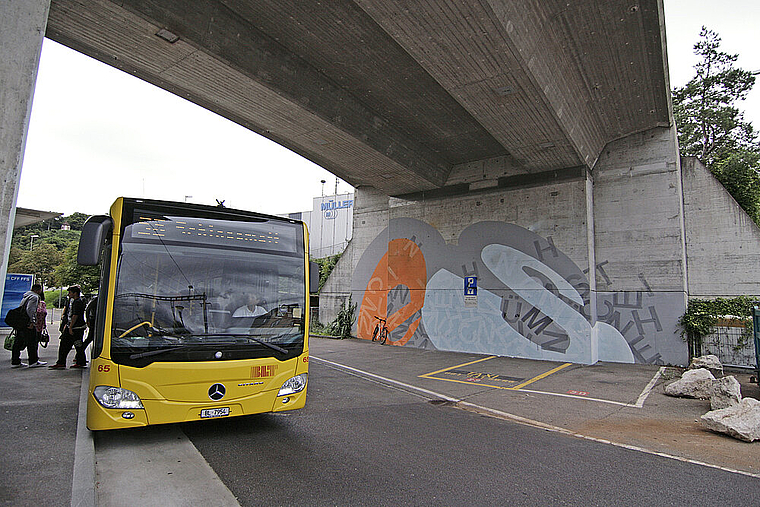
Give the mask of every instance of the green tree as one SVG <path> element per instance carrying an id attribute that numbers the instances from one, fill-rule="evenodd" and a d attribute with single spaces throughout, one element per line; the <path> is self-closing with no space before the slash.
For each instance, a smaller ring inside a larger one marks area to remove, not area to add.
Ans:
<path id="1" fill-rule="evenodd" d="M 47 231 L 40 234 L 40 241 L 55 245 L 59 251 L 63 251 L 67 248 L 73 245 L 78 245 L 81 232 L 72 230 L 50 230 L 52 231 Z"/>
<path id="2" fill-rule="evenodd" d="M 19 261 L 24 251 L 20 248 L 16 246 L 12 243 L 9 255 L 8 266 L 10 266 Z M 8 272 L 13 272 L 9 270 Z"/>
<path id="3" fill-rule="evenodd" d="M 77 245 L 72 245 L 66 249 L 63 255 L 63 260 L 58 266 L 55 271 L 56 280 L 60 284 L 65 286 L 68 285 L 79 284 L 84 293 L 92 292 L 98 287 L 99 283 L 100 272 L 98 266 L 82 266 L 78 264 L 76 260 L 77 254 Z"/>
<path id="4" fill-rule="evenodd" d="M 12 273 L 26 273 L 36 275 L 36 280 L 46 286 L 53 286 L 56 284 L 55 273 L 56 269 L 63 259 L 63 254 L 57 250 L 55 246 L 43 243 L 35 247 L 33 251 L 23 251 L 17 261 L 8 265 L 8 271 Z"/>
<path id="5" fill-rule="evenodd" d="M 11 245 L 22 250 L 29 250 L 32 245 L 35 249 L 39 243 L 47 243 L 54 244 L 58 250 L 62 251 L 72 244 L 77 244 L 82 231 L 72 230 L 61 230 L 60 228 L 47 230 L 35 230 L 25 227 L 14 230 Z M 31 238 L 32 234 L 39 236 L 34 239 L 33 246 Z"/>
<path id="6" fill-rule="evenodd" d="M 760 153 L 740 149 L 728 154 L 722 159 L 712 164 L 711 171 L 737 202 L 758 225 L 760 225 L 760 176 L 759 170 Z"/>
<path id="7" fill-rule="evenodd" d="M 735 67 L 738 55 L 723 53 L 720 49 L 721 40 L 717 33 L 702 27 L 699 40 L 694 47 L 694 53 L 702 59 L 695 65 L 696 76 L 684 86 L 673 91 L 674 116 L 678 127 L 678 137 L 682 155 L 697 156 L 709 169 L 715 163 L 726 159 L 739 150 L 757 152 L 756 134 L 749 122 L 744 121 L 743 113 L 735 106 L 736 102 L 744 100 L 754 84 L 755 79 L 752 73 Z"/>

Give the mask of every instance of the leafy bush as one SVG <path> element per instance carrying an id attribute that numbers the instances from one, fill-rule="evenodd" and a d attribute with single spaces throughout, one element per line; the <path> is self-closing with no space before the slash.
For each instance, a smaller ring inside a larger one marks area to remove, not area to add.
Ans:
<path id="1" fill-rule="evenodd" d="M 47 308 L 59 308 L 63 306 L 67 297 L 67 292 L 64 287 L 62 292 L 59 290 L 49 290 L 44 292 L 44 298 Z M 59 306 L 59 299 L 60 297 L 61 306 Z"/>
<path id="2" fill-rule="evenodd" d="M 320 322 L 316 321 L 310 324 L 310 335 L 330 335 L 330 325 L 325 325 Z"/>
<path id="3" fill-rule="evenodd" d="M 329 334 L 343 338 L 351 338 L 351 332 L 355 319 L 355 312 L 357 304 L 352 302 L 350 295 L 348 299 L 344 304 L 342 309 L 338 313 L 336 319 L 329 324 L 328 329 Z"/>

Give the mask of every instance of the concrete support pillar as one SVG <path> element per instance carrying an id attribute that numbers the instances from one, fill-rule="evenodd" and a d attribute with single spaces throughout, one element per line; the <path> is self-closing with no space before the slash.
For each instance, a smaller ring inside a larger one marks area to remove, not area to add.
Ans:
<path id="1" fill-rule="evenodd" d="M 675 129 L 657 128 L 610 143 L 603 152 L 593 170 L 597 262 L 608 262 L 604 268 L 607 276 L 597 275 L 598 290 L 686 292 L 685 240 L 681 182 L 681 168 L 676 144 Z"/>
<path id="2" fill-rule="evenodd" d="M 589 302 L 589 310 L 590 322 L 595 323 L 598 321 L 597 299 L 597 291 L 596 278 L 592 274 L 596 265 L 595 236 L 594 205 L 593 178 L 591 172 L 587 171 L 585 181 L 586 215 L 586 234 L 588 253 L 588 263 L 589 275 L 588 277 L 589 289 L 591 296 Z M 590 364 L 596 363 L 599 359 L 599 336 L 598 329 L 596 326 L 591 329 L 591 337 Z"/>
<path id="3" fill-rule="evenodd" d="M 0 176 L 2 184 L 0 191 L 0 251 L 3 255 L 0 270 L 0 280 L 4 284 L 16 210 L 16 203 L 26 140 L 31 112 L 33 94 L 50 4 L 50 0 L 8 0 L 0 3 Z M 3 294 L 0 290 L 0 303 Z"/>
<path id="4" fill-rule="evenodd" d="M 593 170 L 594 184 L 593 199 L 594 203 L 596 283 L 599 296 L 599 320 L 616 325 L 631 346 L 637 362 L 685 364 L 687 352 L 684 344 L 672 339 L 665 341 L 662 337 L 677 332 L 677 320 L 684 313 L 687 295 L 687 278 L 684 217 L 680 159 L 678 153 L 675 128 L 654 128 L 613 142 L 606 146 Z"/>
<path id="5" fill-rule="evenodd" d="M 364 186 L 356 187 L 355 194 L 353 236 L 353 242 L 358 251 L 364 251 L 382 230 L 389 226 L 389 197 L 381 192 L 372 187 Z"/>

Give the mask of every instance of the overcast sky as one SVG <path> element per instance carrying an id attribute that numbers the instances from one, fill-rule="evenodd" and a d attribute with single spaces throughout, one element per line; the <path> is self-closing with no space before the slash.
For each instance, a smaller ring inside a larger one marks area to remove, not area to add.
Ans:
<path id="1" fill-rule="evenodd" d="M 315 164 L 215 114 L 120 71 L 45 39 L 35 93 L 17 206 L 69 214 L 77 211 L 89 214 L 104 214 L 118 195 L 213 204 L 220 198 L 229 207 L 275 214 L 310 210 L 313 197 L 321 195 L 323 178 L 325 195 L 334 193 L 336 178 Z M 692 52 L 702 24 L 721 34 L 723 51 L 739 54 L 738 66 L 747 70 L 760 70 L 760 0 L 665 0 L 666 20 L 671 87 L 684 85 L 693 75 L 697 58 Z M 760 130 L 760 83 L 741 106 L 749 120 Z M 352 187 L 341 181 L 337 192 L 350 191 Z"/>

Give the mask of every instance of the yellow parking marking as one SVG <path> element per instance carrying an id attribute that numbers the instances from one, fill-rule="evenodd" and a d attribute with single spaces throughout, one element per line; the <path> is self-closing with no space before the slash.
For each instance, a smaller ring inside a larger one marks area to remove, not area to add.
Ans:
<path id="1" fill-rule="evenodd" d="M 507 389 L 515 390 L 519 390 L 519 389 L 528 385 L 544 378 L 571 365 L 573 363 L 565 363 L 557 367 L 544 373 L 530 379 L 516 386 L 508 388 Z"/>
<path id="2" fill-rule="evenodd" d="M 497 386 L 489 384 L 475 384 L 471 381 L 467 381 L 448 378 L 443 378 L 436 375 L 467 366 L 489 360 L 498 356 L 491 356 L 453 366 L 418 376 L 418 378 L 424 378 L 471 385 L 477 385 L 499 389 L 518 390 L 561 370 L 573 363 L 565 363 L 546 372 L 524 381 L 517 385 L 511 387 L 501 386 Z"/>
<path id="3" fill-rule="evenodd" d="M 420 375 L 419 378 L 427 378 L 435 380 L 458 383 L 466 384 L 472 386 L 474 385 L 480 387 L 487 387 L 497 389 L 514 389 L 510 387 L 498 386 L 488 384 L 476 383 L 471 381 L 467 381 L 452 379 L 431 376 L 425 375 Z"/>
<path id="4" fill-rule="evenodd" d="M 465 366 L 485 361 L 493 358 L 498 356 L 488 356 L 490 357 L 483 358 L 473 361 L 450 367 L 429 373 L 425 374 L 419 376 L 419 378 L 426 378 L 432 375 L 434 375 L 448 371 Z M 437 379 L 440 380 L 448 380 L 446 379 Z"/>

